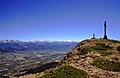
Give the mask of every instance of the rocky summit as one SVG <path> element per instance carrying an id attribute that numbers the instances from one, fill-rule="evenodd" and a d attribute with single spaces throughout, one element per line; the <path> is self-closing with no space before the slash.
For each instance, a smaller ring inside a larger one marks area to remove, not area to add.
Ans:
<path id="1" fill-rule="evenodd" d="M 120 78 L 120 41 L 115 40 L 101 39 L 88 39 L 83 41 L 82 41 L 73 49 L 67 54 L 66 55 L 63 59 L 58 65 L 56 68 L 50 69 L 38 74 L 34 75 L 35 78 L 67 78 Z M 25 76 L 20 77 L 22 78 L 27 78 L 29 75 Z"/>

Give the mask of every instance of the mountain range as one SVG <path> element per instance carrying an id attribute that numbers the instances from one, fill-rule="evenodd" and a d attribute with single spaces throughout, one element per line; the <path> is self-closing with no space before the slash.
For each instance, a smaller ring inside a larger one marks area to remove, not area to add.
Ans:
<path id="1" fill-rule="evenodd" d="M 25 73 L 29 71 L 29 69 L 39 68 L 41 66 L 48 63 L 55 62 L 59 62 L 65 55 L 67 53 L 78 44 L 78 42 L 72 41 L 26 41 L 10 40 L 0 40 L 0 77 L 9 77 L 18 76 Z"/>

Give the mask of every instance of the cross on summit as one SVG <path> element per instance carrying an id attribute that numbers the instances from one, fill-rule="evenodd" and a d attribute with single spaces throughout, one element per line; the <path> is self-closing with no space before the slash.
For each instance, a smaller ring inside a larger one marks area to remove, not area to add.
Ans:
<path id="1" fill-rule="evenodd" d="M 106 26 L 107 28 L 106 24 L 106 20 L 104 23 L 104 35 L 103 39 L 108 39 L 107 37 L 106 30 Z"/>

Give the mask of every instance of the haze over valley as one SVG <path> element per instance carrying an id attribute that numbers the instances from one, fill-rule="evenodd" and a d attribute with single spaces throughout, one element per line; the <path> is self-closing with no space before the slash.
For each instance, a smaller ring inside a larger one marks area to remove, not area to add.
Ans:
<path id="1" fill-rule="evenodd" d="M 33 41 L 27 42 L 12 40 L 1 40 L 0 43 L 0 75 L 3 76 L 11 76 L 20 75 L 25 73 L 29 70 L 27 69 L 33 69 L 41 66 L 47 63 L 55 62 L 59 62 L 65 55 L 67 53 L 72 49 L 74 48 L 77 43 L 78 45 L 78 42 L 73 42 L 75 41 L 70 42 L 66 41 Z"/>

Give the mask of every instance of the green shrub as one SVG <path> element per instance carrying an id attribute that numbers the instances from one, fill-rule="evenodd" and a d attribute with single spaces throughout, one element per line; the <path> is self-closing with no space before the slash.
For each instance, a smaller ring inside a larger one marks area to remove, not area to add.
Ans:
<path id="1" fill-rule="evenodd" d="M 105 70 L 119 72 L 120 70 L 120 63 L 112 61 L 100 59 L 98 60 L 93 61 L 92 65 L 98 66 L 97 67 Z"/>
<path id="2" fill-rule="evenodd" d="M 95 50 L 91 47 L 87 46 L 83 48 L 79 53 L 80 55 L 89 54 L 87 53 Z"/>
<path id="3" fill-rule="evenodd" d="M 79 51 L 82 49 L 80 48 L 76 49 Z"/>
<path id="4" fill-rule="evenodd" d="M 119 47 L 118 45 L 117 50 L 120 51 L 120 46 Z"/>
<path id="5" fill-rule="evenodd" d="M 91 46 L 87 46 L 83 48 L 81 49 L 83 50 L 78 49 L 79 53 L 77 54 L 83 55 L 87 54 L 92 51 L 99 50 L 106 50 L 112 48 L 110 46 L 106 45 L 103 43 L 97 43 L 96 46 L 93 46 L 89 47 Z"/>
<path id="6" fill-rule="evenodd" d="M 88 76 L 86 72 L 75 68 L 70 66 L 66 66 L 68 65 L 64 66 L 63 66 L 57 69 L 50 74 L 47 74 L 41 77 L 42 78 L 88 78 Z"/>
<path id="7" fill-rule="evenodd" d="M 102 51 L 99 53 L 103 56 L 111 55 L 113 53 L 110 52 Z"/>
<path id="8" fill-rule="evenodd" d="M 96 46 L 91 47 L 95 49 L 93 50 L 106 50 L 110 48 L 111 47 L 107 46 L 103 43 L 97 43 Z"/>

